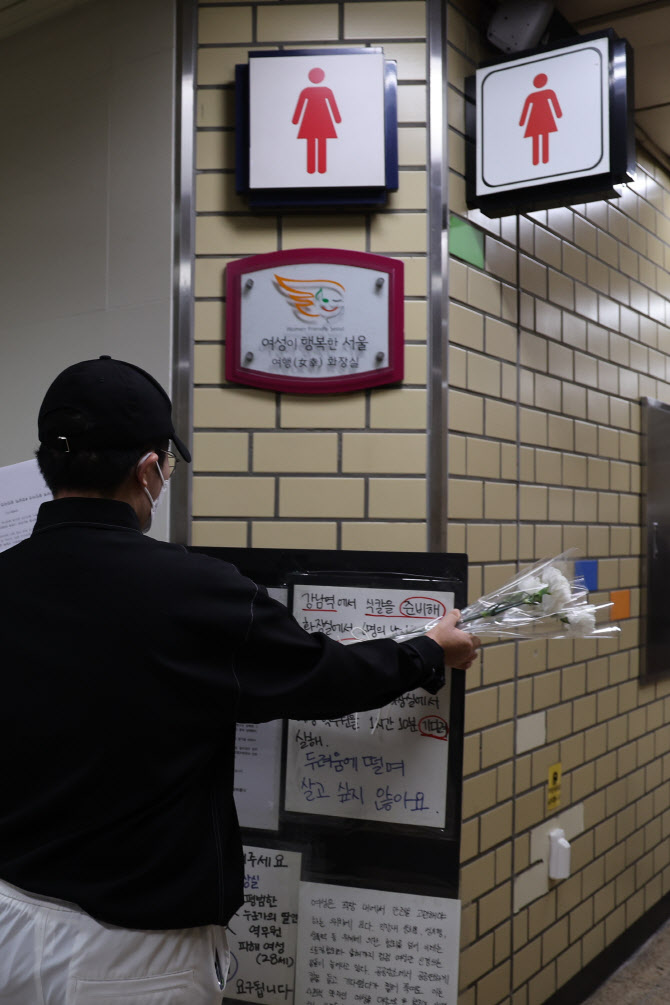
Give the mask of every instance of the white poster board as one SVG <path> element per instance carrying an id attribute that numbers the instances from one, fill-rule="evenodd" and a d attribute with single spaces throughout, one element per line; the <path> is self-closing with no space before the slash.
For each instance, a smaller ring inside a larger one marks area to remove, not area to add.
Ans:
<path id="1" fill-rule="evenodd" d="M 287 735 L 285 809 L 294 812 L 441 828 L 445 827 L 451 680 L 447 673 L 447 683 L 436 696 L 421 689 L 409 693 L 379 711 L 362 713 L 332 720 L 289 721 Z M 429 596 L 405 589 L 318 585 L 311 584 L 294 586 L 293 615 L 308 632 L 320 631 L 347 644 L 356 640 L 352 629 L 361 627 L 370 638 L 380 638 L 401 630 L 410 631 L 454 608 L 454 593 L 431 591 Z"/>
<path id="2" fill-rule="evenodd" d="M 457 1005 L 460 928 L 460 902 L 456 900 L 313 883 L 302 883 L 300 888 L 298 962 L 295 1005 L 319 1005 L 332 1000 L 348 1005 L 360 1002 L 417 1005 Z"/>
<path id="3" fill-rule="evenodd" d="M 247 1002 L 262 1002 L 266 1005 L 282 1005 L 293 1002 L 295 983 L 295 966 L 298 923 L 298 897 L 301 863 L 301 854 L 294 852 L 245 846 L 245 903 L 229 923 L 228 935 L 231 958 L 230 968 L 225 989 L 225 997 Z"/>
<path id="4" fill-rule="evenodd" d="M 36 460 L 30 460 L 0 468 L 0 552 L 19 543 L 31 534 L 41 503 L 53 498 L 41 474 Z"/>

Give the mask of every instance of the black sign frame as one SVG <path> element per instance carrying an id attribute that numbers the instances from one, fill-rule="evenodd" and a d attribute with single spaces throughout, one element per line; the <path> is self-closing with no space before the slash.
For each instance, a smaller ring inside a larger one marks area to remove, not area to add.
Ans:
<path id="1" fill-rule="evenodd" d="M 398 122 L 398 86 L 397 61 L 384 59 L 384 124 L 385 182 L 383 186 L 324 187 L 312 188 L 252 188 L 250 184 L 250 98 L 249 63 L 235 65 L 235 174 L 237 194 L 246 197 L 250 210 L 292 210 L 335 209 L 339 211 L 348 208 L 355 210 L 362 207 L 381 208 L 386 204 L 389 192 L 397 191 L 399 183 Z M 363 47 L 303 48 L 298 49 L 248 51 L 249 58 L 280 58 L 286 56 L 352 55 L 361 56 L 383 54 L 383 47 Z"/>
<path id="2" fill-rule="evenodd" d="M 547 55 L 583 42 L 607 39 L 609 44 L 609 64 L 610 170 L 599 174 L 556 182 L 544 183 L 493 194 L 477 195 L 476 188 L 477 173 L 476 162 L 476 79 L 474 75 L 466 78 L 466 201 L 468 208 L 480 210 L 485 216 L 492 218 L 605 199 L 618 198 L 619 194 L 613 186 L 634 180 L 635 168 L 633 50 L 627 41 L 618 37 L 612 29 L 582 36 L 515 53 L 506 59 L 500 59 L 482 64 L 488 68 L 504 65 L 524 57 Z"/>

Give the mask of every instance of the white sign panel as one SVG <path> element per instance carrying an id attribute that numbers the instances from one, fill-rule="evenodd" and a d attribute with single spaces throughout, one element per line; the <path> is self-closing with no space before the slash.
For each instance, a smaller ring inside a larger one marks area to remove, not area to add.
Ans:
<path id="1" fill-rule="evenodd" d="M 335 1001 L 345 1005 L 360 1003 L 395 1005 L 457 1005 L 460 928 L 460 901 L 450 899 L 312 883 L 301 883 L 300 894 L 297 985 L 295 1001 L 301 1005 L 323 1005 L 324 1001 Z"/>
<path id="2" fill-rule="evenodd" d="M 298 896 L 302 856 L 298 853 L 245 846 L 245 899 L 243 905 L 229 923 L 228 936 L 231 955 L 230 967 L 224 997 L 247 1002 L 261 1002 L 265 1005 L 286 1005 L 294 1000 L 296 947 L 298 924 Z"/>
<path id="3" fill-rule="evenodd" d="M 438 695 L 432 695 L 422 689 L 408 693 L 381 710 L 330 720 L 290 721 L 288 725 L 285 807 L 289 811 L 440 828 L 445 826 L 450 702 L 450 675 Z M 308 585 L 294 587 L 293 615 L 308 632 L 320 631 L 347 644 L 356 640 L 351 630 L 361 627 L 370 638 L 384 637 L 400 630 L 411 631 L 454 608 L 453 593 L 431 592 L 430 596 L 419 596 L 407 590 Z"/>
<path id="4" fill-rule="evenodd" d="M 310 379 L 374 371 L 389 362 L 389 281 L 377 270 L 336 264 L 299 263 L 288 266 L 256 270 L 241 277 L 240 365 L 247 365 L 257 372 Z"/>
<path id="5" fill-rule="evenodd" d="M 552 51 L 545 55 L 536 55 L 477 70 L 477 122 L 476 127 L 477 173 L 476 192 L 479 196 L 605 173 L 610 170 L 609 78 L 609 40 L 602 38 Z"/>
<path id="6" fill-rule="evenodd" d="M 254 57 L 249 60 L 250 114 L 250 164 L 249 183 L 251 189 L 385 186 L 384 85 L 384 53 Z"/>
<path id="7" fill-rule="evenodd" d="M 40 504 L 53 498 L 41 474 L 36 460 L 30 460 L 0 468 L 0 552 L 19 543 L 31 535 Z"/>

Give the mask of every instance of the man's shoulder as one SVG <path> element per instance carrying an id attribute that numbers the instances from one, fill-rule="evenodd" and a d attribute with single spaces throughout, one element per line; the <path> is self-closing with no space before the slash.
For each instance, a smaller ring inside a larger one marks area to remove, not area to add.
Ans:
<path id="1" fill-rule="evenodd" d="M 8 565 L 18 559 L 20 561 L 22 556 L 26 551 L 29 546 L 30 538 L 26 538 L 0 551 L 0 565 L 4 564 Z"/>
<path id="2" fill-rule="evenodd" d="M 255 587 L 232 563 L 179 544 L 159 541 L 145 537 L 143 542 L 153 561 L 158 566 L 173 570 L 175 574 L 193 578 L 201 582 L 234 585 L 240 587 Z"/>

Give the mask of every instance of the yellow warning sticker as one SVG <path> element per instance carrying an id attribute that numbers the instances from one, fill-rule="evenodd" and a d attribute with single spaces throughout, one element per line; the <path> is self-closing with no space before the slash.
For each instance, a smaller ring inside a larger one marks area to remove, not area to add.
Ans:
<path id="1" fill-rule="evenodd" d="M 547 811 L 552 812 L 560 807 L 562 766 L 561 761 L 549 767 L 548 776 L 547 805 Z"/>

